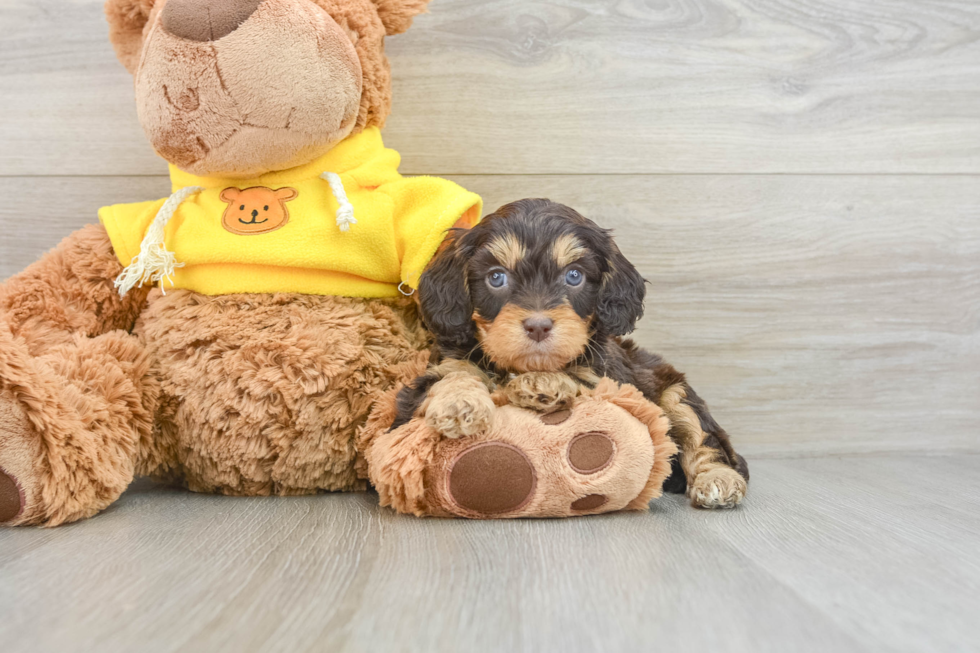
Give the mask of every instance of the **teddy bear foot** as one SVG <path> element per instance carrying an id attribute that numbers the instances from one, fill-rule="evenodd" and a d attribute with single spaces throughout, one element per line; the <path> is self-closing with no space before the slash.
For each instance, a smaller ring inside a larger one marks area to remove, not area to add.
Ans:
<path id="1" fill-rule="evenodd" d="M 619 509 L 639 491 L 639 486 L 622 492 L 623 479 L 604 479 L 589 486 L 569 487 L 567 483 L 556 483 L 554 479 L 545 479 L 542 489 L 548 496 L 542 498 L 537 511 L 521 512 L 535 497 L 538 484 L 538 472 L 526 453 L 516 446 L 502 441 L 490 441 L 474 445 L 460 453 L 451 464 L 446 479 L 446 493 L 455 507 L 451 511 L 460 516 L 481 517 L 498 517 L 513 513 L 517 516 L 570 516 L 601 512 L 612 501 Z M 600 433 L 582 433 L 572 438 L 567 450 L 563 452 L 564 464 L 568 466 L 570 478 L 586 478 L 601 471 L 615 462 L 617 448 L 612 438 Z"/>
<path id="2" fill-rule="evenodd" d="M 25 414 L 8 390 L 0 394 L 0 525 L 7 526 L 31 523 L 37 513 L 40 494 L 38 483 L 33 482 L 36 478 L 34 463 L 38 456 L 39 443 Z"/>
<path id="3" fill-rule="evenodd" d="M 22 514 L 25 503 L 22 492 L 18 483 L 0 468 L 0 524 L 12 521 Z"/>
<path id="4" fill-rule="evenodd" d="M 515 446 L 499 441 L 478 443 L 460 453 L 452 463 L 447 490 L 455 504 L 467 512 L 486 516 L 499 515 L 519 510 L 533 498 L 537 481 L 537 473 L 525 453 Z"/>
<path id="5" fill-rule="evenodd" d="M 657 452 L 647 427 L 616 406 L 586 399 L 571 409 L 540 415 L 509 405 L 499 408 L 492 429 L 482 437 L 441 441 L 427 476 L 429 514 L 472 518 L 567 517 L 623 510 L 642 494 L 650 479 Z"/>
<path id="6" fill-rule="evenodd" d="M 744 498 L 747 487 L 745 479 L 734 469 L 724 466 L 719 466 L 698 474 L 691 484 L 688 493 L 693 506 L 708 509 L 728 509 L 736 507 Z"/>
<path id="7" fill-rule="evenodd" d="M 419 417 L 391 430 L 396 410 L 396 390 L 378 402 L 358 441 L 369 479 L 378 492 L 380 504 L 413 515 L 481 519 L 584 516 L 623 510 L 646 510 L 651 499 L 659 495 L 677 447 L 667 436 L 670 423 L 659 407 L 649 402 L 632 386 L 619 386 L 605 378 L 589 395 L 579 395 L 570 407 L 543 414 L 506 403 L 497 408 L 486 433 L 462 438 L 447 438 Z M 463 394 L 456 385 L 456 398 Z"/>

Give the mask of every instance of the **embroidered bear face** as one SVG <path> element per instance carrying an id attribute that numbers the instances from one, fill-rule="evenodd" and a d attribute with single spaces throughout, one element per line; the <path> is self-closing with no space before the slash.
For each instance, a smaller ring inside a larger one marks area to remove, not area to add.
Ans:
<path id="1" fill-rule="evenodd" d="M 234 187 L 228 187 L 221 192 L 220 199 L 229 204 L 222 217 L 222 226 L 229 232 L 240 235 L 253 235 L 271 232 L 287 224 L 289 217 L 286 202 L 294 199 L 299 195 L 295 188 L 285 187 L 274 190 L 266 187 L 253 187 L 242 190 Z"/>

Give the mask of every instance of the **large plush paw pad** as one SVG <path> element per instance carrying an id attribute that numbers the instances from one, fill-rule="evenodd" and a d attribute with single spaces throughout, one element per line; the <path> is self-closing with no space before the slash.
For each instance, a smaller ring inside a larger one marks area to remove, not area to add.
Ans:
<path id="1" fill-rule="evenodd" d="M 613 460 L 615 452 L 615 446 L 612 440 L 603 433 L 585 433 L 575 436 L 571 441 L 568 448 L 567 456 L 569 463 L 574 470 L 580 474 L 594 474 L 607 467 Z"/>
<path id="2" fill-rule="evenodd" d="M 609 502 L 605 494 L 589 494 L 571 503 L 571 509 L 575 512 L 585 512 L 599 509 Z"/>
<path id="3" fill-rule="evenodd" d="M 496 408 L 485 386 L 477 379 L 462 378 L 455 380 L 453 387 L 436 390 L 436 386 L 447 381 L 446 379 L 437 383 L 430 392 L 430 399 L 425 409 L 425 420 L 429 426 L 446 437 L 455 438 L 478 435 L 487 431 L 491 426 L 494 412 Z"/>
<path id="4" fill-rule="evenodd" d="M 9 521 L 19 516 L 23 508 L 23 496 L 17 483 L 9 476 L 0 469 L 0 523 Z"/>
<path id="5" fill-rule="evenodd" d="M 698 475 L 691 484 L 688 492 L 692 505 L 703 508 L 715 509 L 733 508 L 741 502 L 745 495 L 747 488 L 745 479 L 732 468 L 719 466 L 708 470 Z"/>
<path id="6" fill-rule="evenodd" d="M 485 442 L 468 448 L 458 455 L 451 465 L 448 482 L 449 495 L 458 506 L 474 516 L 493 516 L 515 511 L 523 507 L 533 498 L 537 480 L 534 469 L 524 453 L 514 446 L 500 442 Z"/>

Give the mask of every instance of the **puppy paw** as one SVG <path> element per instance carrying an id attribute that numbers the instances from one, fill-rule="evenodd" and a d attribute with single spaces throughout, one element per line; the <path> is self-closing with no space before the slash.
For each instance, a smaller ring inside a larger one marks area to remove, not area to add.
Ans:
<path id="1" fill-rule="evenodd" d="M 496 408 L 486 387 L 479 379 L 468 375 L 458 375 L 452 374 L 441 380 L 431 388 L 424 409 L 426 424 L 446 437 L 457 438 L 482 434 L 490 428 L 494 412 Z"/>
<path id="2" fill-rule="evenodd" d="M 549 412 L 569 408 L 579 392 L 579 386 L 573 379 L 566 374 L 559 372 L 527 372 L 519 375 L 510 380 L 502 390 L 510 403 L 516 406 L 542 412 Z"/>
<path id="3" fill-rule="evenodd" d="M 689 487 L 688 492 L 692 505 L 699 508 L 716 509 L 735 508 L 743 499 L 747 490 L 746 480 L 732 468 L 724 466 L 717 466 L 697 475 Z"/>

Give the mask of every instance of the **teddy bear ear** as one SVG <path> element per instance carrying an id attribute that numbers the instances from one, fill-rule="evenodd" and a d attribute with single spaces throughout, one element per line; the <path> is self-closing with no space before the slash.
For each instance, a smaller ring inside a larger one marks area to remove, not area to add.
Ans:
<path id="1" fill-rule="evenodd" d="M 424 12 L 429 0 L 372 0 L 385 27 L 387 35 L 394 35 L 404 32 L 411 26 L 414 16 Z"/>
<path id="2" fill-rule="evenodd" d="M 109 37 L 118 58 L 130 73 L 135 73 L 139 60 L 142 44 L 144 27 L 157 0 L 106 0 L 104 8 L 109 25 Z"/>
<path id="3" fill-rule="evenodd" d="M 296 189 L 289 187 L 284 187 L 274 191 L 274 196 L 278 199 L 284 201 L 289 201 L 296 198 L 299 193 Z"/>

